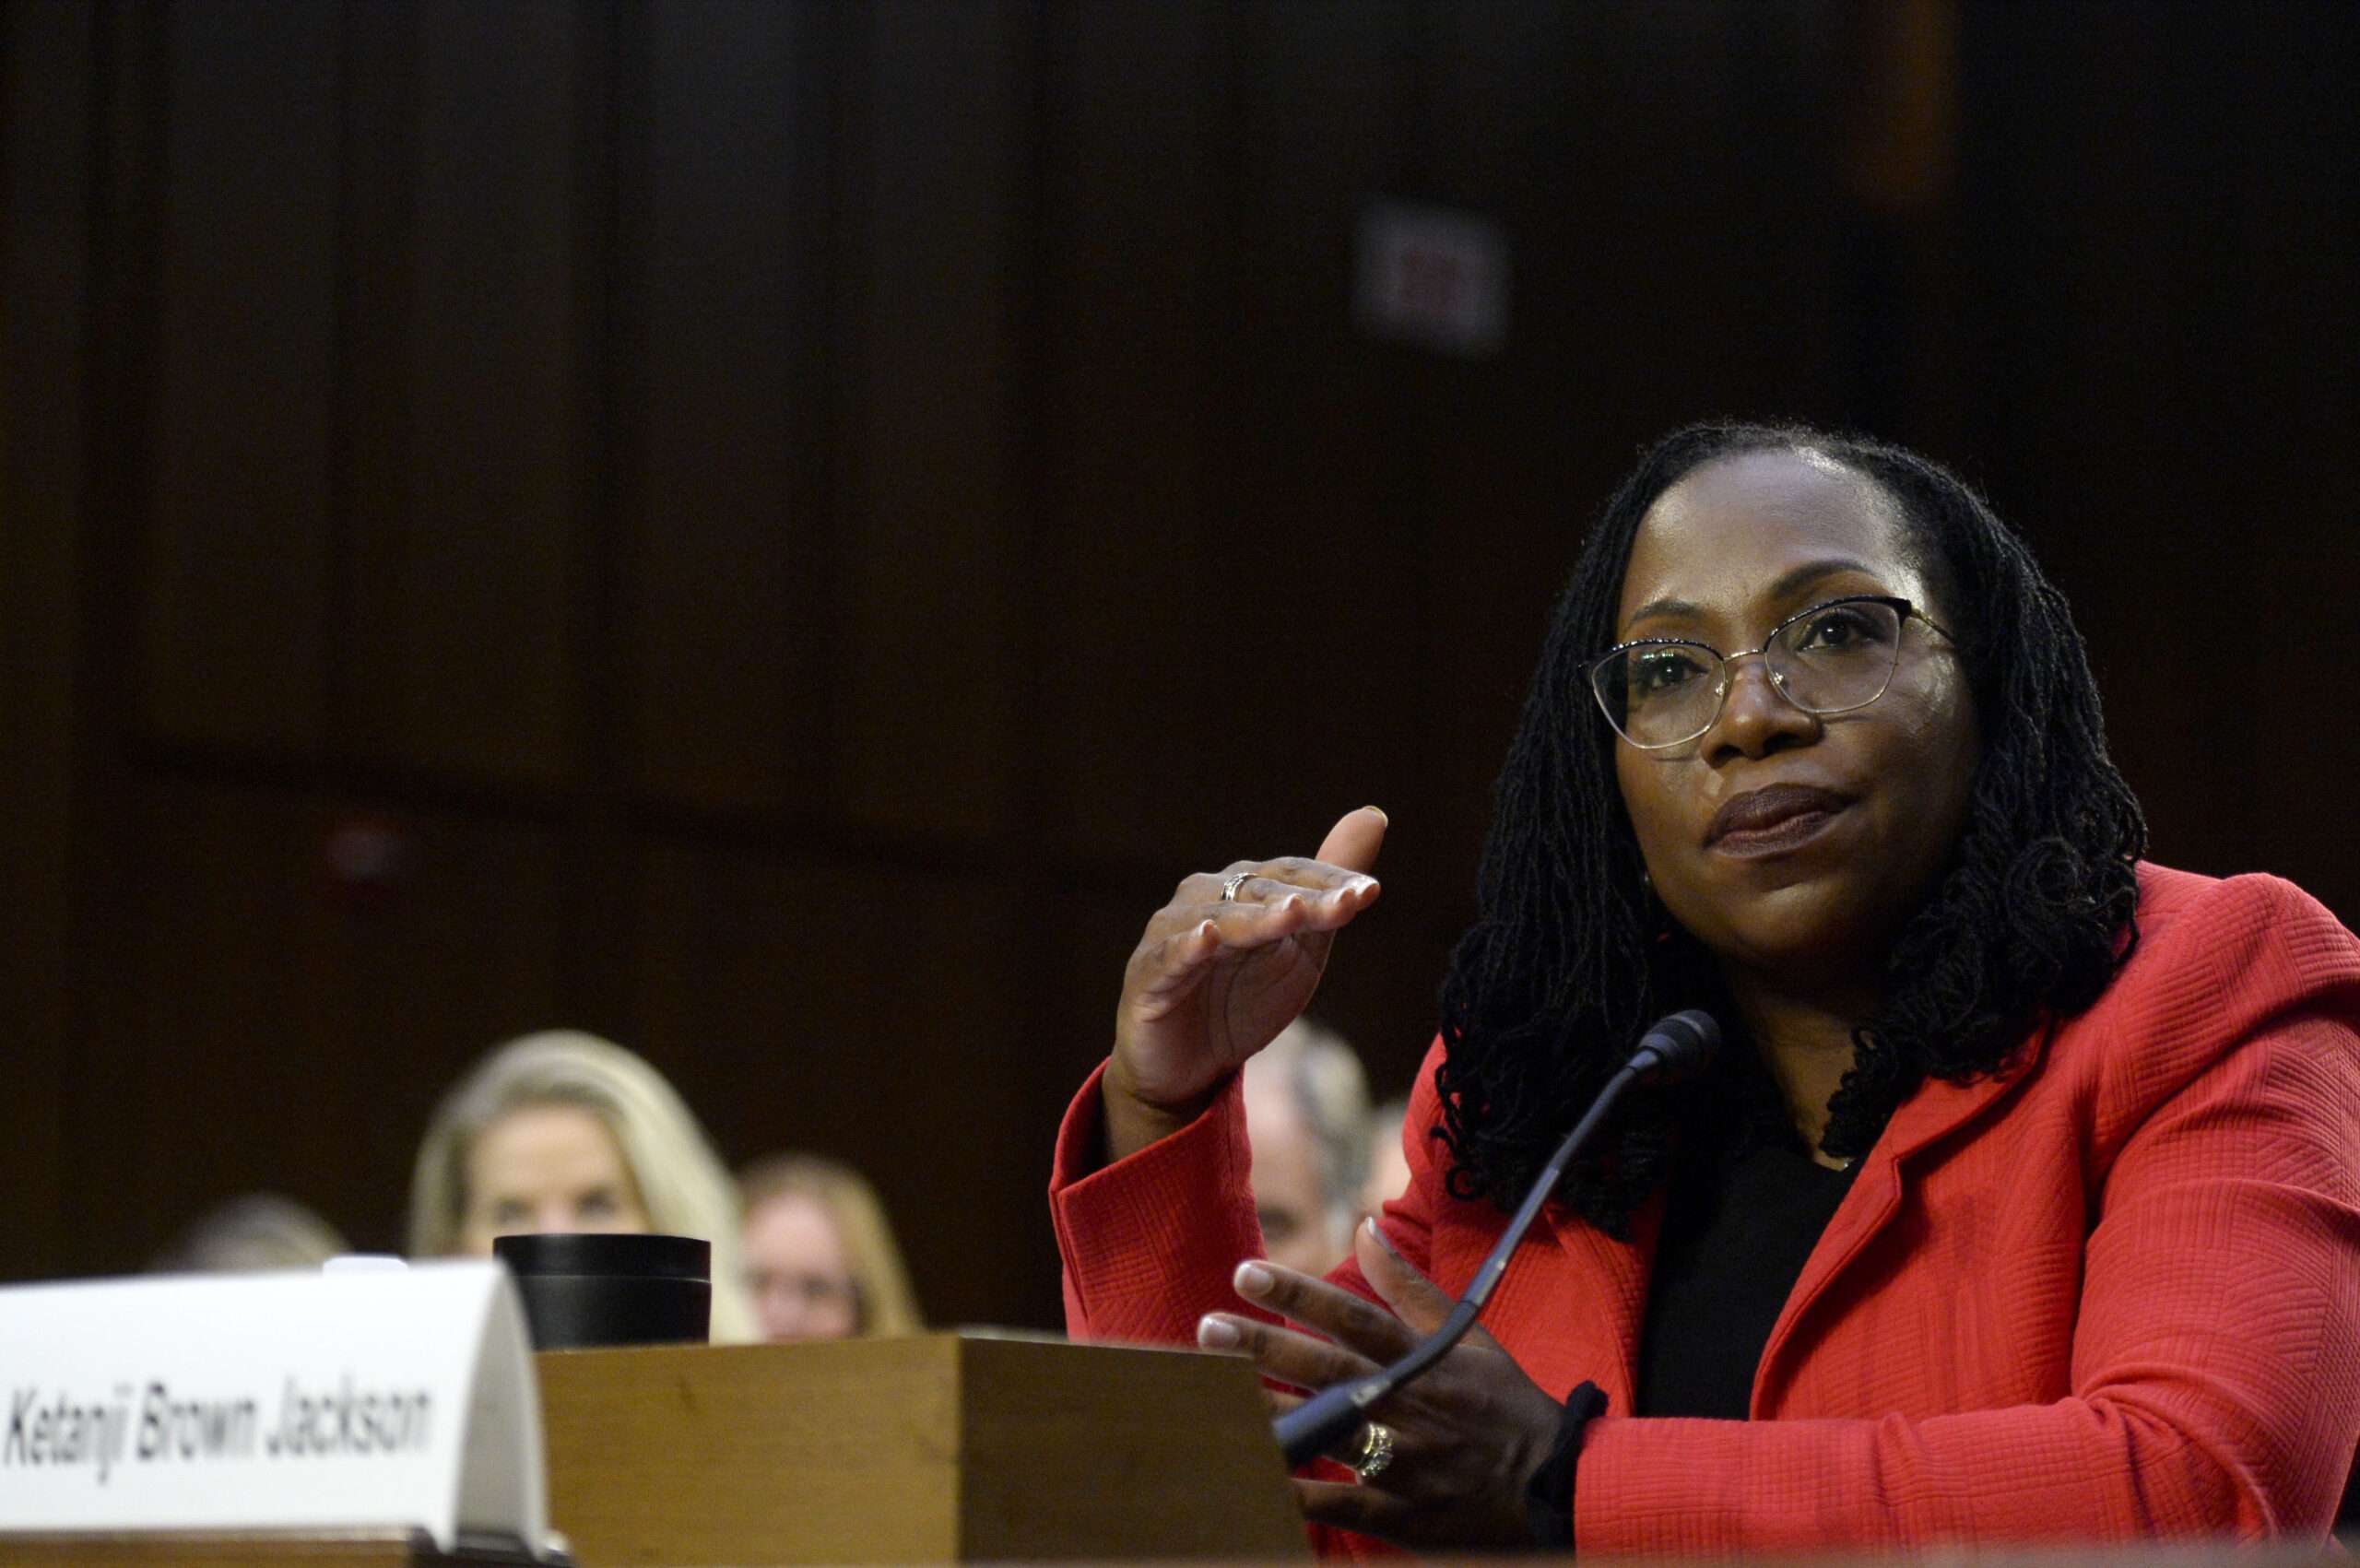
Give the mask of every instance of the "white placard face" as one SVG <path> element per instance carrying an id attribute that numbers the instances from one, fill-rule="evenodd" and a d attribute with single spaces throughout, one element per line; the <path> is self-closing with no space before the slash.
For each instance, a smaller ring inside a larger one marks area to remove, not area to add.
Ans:
<path id="1" fill-rule="evenodd" d="M 447 1550 L 463 1527 L 513 1535 L 538 1551 L 547 1529 L 537 1396 L 514 1289 L 497 1264 L 452 1262 L 388 1274 L 287 1273 L 129 1280 L 0 1289 L 0 1531 L 423 1527 Z"/>

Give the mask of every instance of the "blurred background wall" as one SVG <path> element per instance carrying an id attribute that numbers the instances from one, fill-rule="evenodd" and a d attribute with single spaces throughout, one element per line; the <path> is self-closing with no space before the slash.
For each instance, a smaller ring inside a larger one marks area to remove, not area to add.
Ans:
<path id="1" fill-rule="evenodd" d="M 1700 415 L 1801 416 L 1919 443 L 1984 484 L 2073 595 L 2163 860 L 2210 871 L 2276 869 L 2360 920 L 2353 509 L 2360 10 L 2345 5 L 1200 0 L 1197 2 L 18 1 L 0 11 L 0 1278 L 134 1267 L 211 1199 L 269 1185 L 315 1204 L 366 1245 L 394 1245 L 414 1140 L 439 1090 L 494 1040 L 560 1021 L 613 1034 L 674 1077 L 733 1160 L 784 1144 L 825 1148 L 876 1173 L 938 1319 L 1054 1323 L 1058 1291 L 1040 1193 L 1056 1118 L 1104 1045 L 1122 963 L 1139 925 L 1186 870 L 1312 847 L 1337 812 L 1373 800 L 1392 813 L 1385 902 L 1341 949 L 1317 1010 L 1363 1045 L 1382 1091 L 1406 1086 L 1470 890 L 1491 780 L 1578 534 L 1643 441 Z M 1356 236 L 1377 202 L 1436 204 L 1493 228 L 1511 269 L 1496 350 L 1439 353 L 1355 324 Z"/>

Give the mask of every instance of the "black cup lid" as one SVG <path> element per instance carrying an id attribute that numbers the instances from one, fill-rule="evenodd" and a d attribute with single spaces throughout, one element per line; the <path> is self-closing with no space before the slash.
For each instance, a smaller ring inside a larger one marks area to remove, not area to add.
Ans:
<path id="1" fill-rule="evenodd" d="M 494 1239 L 494 1255 L 514 1273 L 538 1275 L 582 1275 L 708 1279 L 710 1273 L 711 1244 L 703 1239 L 659 1234 L 617 1233 L 536 1233 L 502 1235 Z"/>

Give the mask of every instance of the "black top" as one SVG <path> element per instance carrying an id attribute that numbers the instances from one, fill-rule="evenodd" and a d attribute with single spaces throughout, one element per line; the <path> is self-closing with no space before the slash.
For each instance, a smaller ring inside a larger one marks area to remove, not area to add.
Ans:
<path id="1" fill-rule="evenodd" d="M 1707 1162 L 1673 1178 L 1641 1331 L 1636 1385 L 1637 1416 L 1686 1416 L 1742 1420 L 1748 1418 L 1753 1378 L 1772 1330 L 1811 1251 L 1850 1185 L 1854 1173 L 1821 1167 L 1799 1148 L 1764 1143 L 1729 1161 Z"/>

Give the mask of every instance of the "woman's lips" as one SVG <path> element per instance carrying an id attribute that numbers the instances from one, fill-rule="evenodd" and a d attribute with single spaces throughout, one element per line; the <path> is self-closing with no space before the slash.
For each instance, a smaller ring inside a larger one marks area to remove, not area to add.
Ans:
<path id="1" fill-rule="evenodd" d="M 1793 850 L 1815 837 L 1853 802 L 1833 792 L 1811 786 L 1784 784 L 1770 786 L 1731 798 L 1716 813 L 1705 834 L 1705 846 L 1717 853 L 1741 857 L 1775 855 Z"/>

